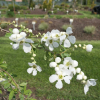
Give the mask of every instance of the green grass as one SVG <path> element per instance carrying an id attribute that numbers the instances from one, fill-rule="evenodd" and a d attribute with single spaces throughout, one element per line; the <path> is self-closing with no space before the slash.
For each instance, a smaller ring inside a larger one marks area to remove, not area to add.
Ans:
<path id="1" fill-rule="evenodd" d="M 36 58 L 37 64 L 41 66 L 43 71 L 42 72 L 38 72 L 37 76 L 35 76 L 29 75 L 26 71 L 28 67 L 29 69 L 28 62 L 31 62 L 31 54 L 27 53 L 29 54 L 24 53 L 24 52 L 21 45 L 18 50 L 13 50 L 11 44 L 10 46 L 10 41 L 8 38 L 4 37 L 0 37 L 0 58 L 4 58 L 8 65 L 8 72 L 11 73 L 15 74 L 17 75 L 16 80 L 18 83 L 23 81 L 28 82 L 28 84 L 36 89 L 36 91 L 32 91 L 36 96 L 41 98 L 43 100 L 43 97 L 45 97 L 49 100 L 57 100 L 57 97 L 59 100 L 63 98 L 65 100 L 99 100 L 100 98 L 100 60 L 100 41 L 77 41 L 76 44 L 80 44 L 78 43 L 85 44 L 92 44 L 94 48 L 93 48 L 92 52 L 89 53 L 84 50 L 80 48 L 76 49 L 73 53 L 72 51 L 72 56 L 71 56 L 73 60 L 77 60 L 79 64 L 79 66 L 88 78 L 88 79 L 92 78 L 94 79 L 98 79 L 97 81 L 97 85 L 93 87 L 90 87 L 88 92 L 86 96 L 84 93 L 84 86 L 79 82 L 81 81 L 77 81 L 75 75 L 71 81 L 71 84 L 66 84 L 63 80 L 63 88 L 60 90 L 56 89 L 55 86 L 56 82 L 52 83 L 49 82 L 49 76 L 55 73 L 54 69 L 49 67 L 49 66 L 50 65 L 46 66 L 46 61 L 43 60 L 44 50 L 37 50 L 37 56 Z"/>
<path id="2" fill-rule="evenodd" d="M 50 18 L 55 18 L 53 17 L 58 18 L 64 18 L 62 17 L 69 18 L 100 18 L 100 15 L 95 15 L 90 12 L 92 11 L 85 11 L 79 10 L 79 13 L 83 14 L 81 15 L 66 15 L 68 14 L 64 15 L 52 15 L 51 13 Z M 26 15 L 26 18 L 40 18 L 38 17 L 43 18 L 44 18 L 45 15 L 41 15 L 31 14 L 19 14 L 21 15 L 17 14 L 16 15 L 15 17 L 22 18 L 23 16 L 23 19 Z M 4 17 L 2 16 L 6 17 L 6 14 L 1 14 L 1 17 Z"/>

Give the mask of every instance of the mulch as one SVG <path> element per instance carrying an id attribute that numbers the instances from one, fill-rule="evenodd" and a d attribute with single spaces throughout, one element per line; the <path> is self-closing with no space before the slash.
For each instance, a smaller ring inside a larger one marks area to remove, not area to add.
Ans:
<path id="1" fill-rule="evenodd" d="M 77 40 L 100 40 L 100 19 L 94 19 L 96 18 L 92 19 L 89 19 L 86 18 L 82 19 L 74 19 L 73 24 L 72 22 L 73 28 L 73 32 L 72 36 L 73 35 L 75 36 Z M 35 34 L 35 35 L 39 33 L 39 32 L 42 33 L 42 34 L 48 32 L 46 31 L 50 31 L 50 33 L 52 29 L 58 29 L 59 31 L 63 31 L 61 27 L 63 26 L 61 25 L 68 24 L 69 24 L 69 19 L 67 18 L 58 19 L 52 18 L 45 19 L 43 18 L 37 18 L 39 19 L 35 18 L 30 18 L 32 19 L 28 18 L 27 19 L 23 18 L 19 18 L 19 24 L 22 22 L 26 21 L 27 23 L 27 28 L 32 29 L 33 29 L 33 28 L 32 21 L 36 21 L 35 30 L 35 31 L 33 30 L 33 34 Z M 83 30 L 85 26 L 89 26 L 87 25 L 93 25 L 97 28 L 96 32 L 92 35 L 93 34 L 86 34 Z M 40 31 L 38 28 L 38 27 L 41 22 L 47 22 L 49 24 L 49 28 L 48 29 L 44 31 Z M 11 22 L 15 20 L 15 18 L 0 18 L 1 21 L 9 21 Z M 5 36 L 6 33 L 0 30 L 0 37 Z M 9 30 L 9 28 L 14 28 L 14 26 L 10 25 L 9 24 L 5 30 Z"/>
<path id="2" fill-rule="evenodd" d="M 43 15 L 44 14 L 48 14 L 48 11 L 45 11 L 41 9 L 37 9 L 33 10 L 30 10 L 30 14 L 39 14 Z M 57 13 L 53 14 L 50 15 L 67 15 L 67 12 L 66 11 L 68 10 L 62 11 L 58 10 L 60 11 L 57 11 Z M 81 13 L 77 12 L 77 13 L 74 11 L 75 12 L 71 11 L 69 13 L 68 11 L 68 15 L 83 15 Z M 51 9 L 51 11 L 52 11 L 52 10 Z"/>

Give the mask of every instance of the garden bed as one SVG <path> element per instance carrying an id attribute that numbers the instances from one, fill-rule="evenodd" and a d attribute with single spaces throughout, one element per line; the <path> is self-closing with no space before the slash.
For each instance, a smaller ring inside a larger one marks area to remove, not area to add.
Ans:
<path id="1" fill-rule="evenodd" d="M 73 34 L 71 34 L 75 36 L 77 40 L 100 40 L 100 19 L 88 19 L 84 18 L 86 19 L 74 19 L 74 22 L 72 23 L 73 27 Z M 57 29 L 61 31 L 63 31 L 61 27 L 63 26 L 61 25 L 68 24 L 69 24 L 69 19 L 67 18 L 57 19 L 53 18 L 43 19 L 38 18 L 40 19 L 32 18 L 34 19 L 29 19 L 19 18 L 19 23 L 22 22 L 27 21 L 27 28 L 31 29 L 33 28 L 32 23 L 32 21 L 36 21 L 36 25 L 34 26 L 36 26 L 36 30 L 32 32 L 34 33 L 32 34 L 37 34 L 38 32 L 42 33 L 46 33 L 47 31 L 51 31 L 53 29 Z M 85 26 L 89 26 L 87 25 L 94 25 L 97 29 L 95 33 L 93 34 L 95 35 L 90 34 L 86 34 L 83 30 Z M 38 25 L 43 22 L 47 22 L 49 25 L 49 29 L 48 29 L 44 31 L 39 31 L 38 29 Z M 1 20 L 5 21 L 9 21 L 11 22 L 15 20 L 14 18 L 3 18 L 5 19 L 0 19 Z M 11 25 L 10 27 L 8 24 L 7 28 L 4 29 L 7 30 L 10 28 L 14 28 L 15 27 Z M 4 36 L 5 34 L 5 32 L 1 32 L 1 29 L 0 32 L 0 36 Z"/>

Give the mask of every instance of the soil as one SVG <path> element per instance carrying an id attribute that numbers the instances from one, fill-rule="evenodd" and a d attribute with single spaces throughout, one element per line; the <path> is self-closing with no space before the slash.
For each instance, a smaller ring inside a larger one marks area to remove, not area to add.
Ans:
<path id="1" fill-rule="evenodd" d="M 30 14 L 48 14 L 48 11 L 44 11 L 41 9 L 37 9 L 35 10 L 30 10 Z M 68 13 L 66 11 L 57 11 L 57 13 L 55 14 L 52 15 L 65 15 Z M 71 10 L 68 14 L 69 15 L 83 15 L 81 14 L 77 12 L 77 13 L 72 11 Z M 49 14 L 51 15 L 53 14 Z M 51 11 L 52 11 L 52 10 L 51 9 Z"/>
<path id="2" fill-rule="evenodd" d="M 74 19 L 73 24 L 72 22 L 73 28 L 73 34 L 71 34 L 75 36 L 77 40 L 100 40 L 100 19 L 89 19 L 83 18 L 85 19 Z M 46 31 L 50 31 L 50 33 L 52 29 L 58 29 L 59 31 L 63 31 L 61 27 L 62 27 L 62 25 L 66 24 L 70 24 L 69 21 L 69 19 L 67 18 L 58 19 L 52 18 L 44 19 L 38 18 L 40 19 L 32 18 L 33 19 L 26 18 L 28 19 L 23 18 L 19 18 L 19 25 L 21 22 L 25 22 L 25 20 L 27 24 L 27 28 L 32 29 L 33 29 L 33 28 L 32 21 L 36 21 L 35 30 L 35 31 L 33 30 L 33 34 L 38 34 L 38 32 L 43 33 L 41 34 L 48 32 Z M 94 34 L 92 35 L 93 34 L 88 34 L 83 31 L 84 27 L 89 25 L 93 25 L 97 28 Z M 49 24 L 49 28 L 48 29 L 44 31 L 40 31 L 38 28 L 38 25 L 43 22 L 47 22 Z M 0 20 L 5 21 L 9 21 L 11 22 L 15 20 L 15 18 L 0 18 Z M 4 36 L 6 34 L 5 32 L 0 30 L 0 37 Z M 9 30 L 9 28 L 14 28 L 14 26 L 10 25 L 8 25 L 6 29 L 5 27 L 5 30 Z"/>

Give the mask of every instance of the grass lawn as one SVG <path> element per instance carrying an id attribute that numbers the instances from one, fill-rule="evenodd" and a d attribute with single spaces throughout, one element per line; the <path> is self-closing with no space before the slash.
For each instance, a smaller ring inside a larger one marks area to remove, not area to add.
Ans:
<path id="1" fill-rule="evenodd" d="M 50 18 L 59 18 L 57 19 L 65 17 L 66 18 L 100 18 L 100 15 L 96 15 L 91 13 L 91 11 L 87 11 L 79 10 L 79 13 L 83 14 L 81 15 L 71 15 L 67 14 L 63 15 L 56 15 L 50 14 Z M 14 16 L 17 18 L 26 18 L 24 17 L 29 18 L 44 18 L 45 15 L 29 14 L 19 14 L 21 15 L 17 14 Z M 6 14 L 1 14 L 1 19 L 4 15 L 4 17 L 7 17 Z"/>
<path id="2" fill-rule="evenodd" d="M 49 76 L 55 73 L 54 69 L 49 67 L 49 64 L 47 67 L 46 62 L 43 58 L 44 52 L 41 48 L 41 50 L 37 50 L 37 55 L 36 57 L 37 65 L 40 65 L 43 71 L 42 72 L 38 72 L 37 76 L 32 76 L 30 73 L 30 76 L 27 72 L 28 67 L 29 69 L 28 62 L 29 62 L 33 61 L 29 58 L 31 58 L 31 54 L 30 53 L 26 54 L 23 50 L 21 45 L 18 50 L 13 50 L 11 44 L 10 46 L 10 42 L 9 38 L 4 37 L 0 37 L 0 58 L 2 58 L 7 62 L 8 72 L 11 73 L 15 74 L 17 75 L 16 80 L 19 83 L 23 81 L 28 82 L 28 85 L 29 83 L 30 87 L 33 87 L 37 90 L 35 91 L 36 92 L 32 91 L 36 96 L 41 98 L 43 100 L 42 98 L 45 97 L 49 100 L 53 99 L 54 100 L 58 99 L 71 100 L 100 100 L 100 62 L 99 64 L 100 58 L 100 41 L 77 41 L 76 44 L 80 44 L 78 43 L 85 44 L 92 44 L 94 48 L 93 48 L 92 52 L 89 53 L 84 50 L 80 48 L 76 49 L 72 54 L 71 56 L 73 60 L 77 60 L 79 64 L 79 66 L 88 78 L 88 79 L 92 78 L 94 79 L 98 79 L 97 81 L 97 85 L 93 87 L 93 86 L 90 87 L 88 92 L 86 96 L 84 93 L 84 86 L 80 83 L 81 82 L 76 80 L 76 76 L 75 75 L 71 81 L 71 84 L 66 84 L 63 80 L 63 88 L 59 90 L 55 88 L 55 86 L 56 82 L 52 83 L 49 82 Z"/>

